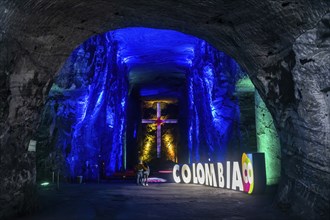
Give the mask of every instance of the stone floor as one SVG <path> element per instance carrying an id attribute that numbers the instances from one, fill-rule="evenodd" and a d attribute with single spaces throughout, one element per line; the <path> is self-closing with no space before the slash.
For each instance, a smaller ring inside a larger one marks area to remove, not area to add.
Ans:
<path id="1" fill-rule="evenodd" d="M 39 220 L 54 219 L 58 220 L 77 219 L 81 220 L 88 219 L 293 219 L 293 217 L 280 211 L 272 205 L 273 193 L 269 192 L 261 195 L 248 195 L 240 192 L 198 185 L 192 185 L 169 183 L 149 183 L 149 187 L 138 186 L 132 182 L 123 182 L 92 184 L 64 184 L 60 185 L 60 189 L 56 191 L 55 186 L 40 187 L 40 195 L 41 205 L 39 213 L 29 216 L 25 216 L 16 218 L 22 220 Z"/>

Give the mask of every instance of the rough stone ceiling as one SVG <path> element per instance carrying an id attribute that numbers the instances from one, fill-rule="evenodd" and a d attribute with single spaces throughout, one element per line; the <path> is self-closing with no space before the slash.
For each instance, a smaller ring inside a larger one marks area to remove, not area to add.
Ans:
<path id="1" fill-rule="evenodd" d="M 122 61 L 127 65 L 129 74 L 129 81 L 132 87 L 136 86 L 140 87 L 142 96 L 164 93 L 168 94 L 171 96 L 178 96 L 174 94 L 182 84 L 185 78 L 185 73 L 190 66 L 194 57 L 194 47 L 201 40 L 192 36 L 186 35 L 176 31 L 145 28 L 127 28 L 125 29 L 121 29 L 111 32 L 111 34 L 118 43 L 119 51 L 119 55 Z"/>
<path id="2" fill-rule="evenodd" d="M 304 29 L 312 28 L 314 23 L 326 12 L 329 5 L 328 1 L 318 1 L 302 0 L 290 3 L 285 1 L 258 1 L 254 0 L 244 1 L 202 1 L 198 0 L 180 1 L 169 0 L 165 1 L 143 1 L 115 0 L 109 1 L 103 0 L 93 1 L 81 0 L 33 1 L 25 0 L 20 2 L 6 1 L 1 2 L 0 7 L 2 19 L 0 25 L 7 34 L 18 40 L 23 45 L 32 45 L 24 49 L 35 51 L 31 55 L 34 59 L 48 64 L 49 72 L 56 72 L 74 48 L 93 35 L 126 27 L 150 27 L 172 29 L 182 32 L 192 34 L 206 40 L 217 48 L 225 52 L 236 60 L 245 69 L 251 73 L 262 70 L 262 66 L 270 66 L 289 51 L 291 42 L 302 33 Z M 52 54 L 56 54 L 59 61 L 55 64 L 47 58 Z"/>

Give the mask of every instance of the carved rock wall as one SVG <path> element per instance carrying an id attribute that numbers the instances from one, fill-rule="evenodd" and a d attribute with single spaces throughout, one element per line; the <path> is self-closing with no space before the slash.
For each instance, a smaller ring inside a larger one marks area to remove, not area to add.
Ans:
<path id="1" fill-rule="evenodd" d="M 60 0 L 27 0 L 17 1 L 3 0 L 0 4 L 0 81 L 1 85 L 0 128 L 0 180 L 0 218 L 23 209 L 21 204 L 28 204 L 25 187 L 34 183 L 34 156 L 27 152 L 27 144 L 35 132 L 40 114 L 51 80 L 74 48 L 90 36 L 118 28 L 138 26 L 173 29 L 194 35 L 205 40 L 230 55 L 246 70 L 274 118 L 280 136 L 282 151 L 282 179 L 278 195 L 281 203 L 308 218 L 310 213 L 315 217 L 329 217 L 329 211 L 329 97 L 329 14 L 330 2 L 325 0 L 265 1 L 250 0 L 234 1 L 225 0 L 219 1 L 180 0 L 158 1 L 100 0 L 96 1 Z"/>
<path id="2" fill-rule="evenodd" d="M 330 178 L 330 119 L 329 115 L 330 111 L 329 104 L 330 66 L 330 40 L 329 36 L 330 32 L 330 13 L 322 18 L 315 28 L 309 30 L 297 38 L 293 46 L 293 50 L 295 55 L 295 65 L 292 71 L 292 75 L 294 83 L 294 89 L 295 101 L 290 111 L 284 112 L 277 118 L 280 128 L 280 132 L 282 151 L 282 184 L 279 190 L 279 197 L 281 202 L 292 205 L 297 211 L 304 215 L 321 216 L 329 216 L 329 204 L 330 192 L 329 188 Z"/>
<path id="3" fill-rule="evenodd" d="M 233 59 L 215 49 L 205 42 L 201 42 L 195 49 L 195 57 L 188 75 L 189 113 L 190 118 L 188 131 L 189 139 L 189 152 L 191 156 L 191 162 L 206 161 L 210 160 L 215 161 L 225 160 L 228 152 L 241 150 L 239 119 L 240 112 L 238 104 L 238 98 L 234 96 L 235 87 L 237 80 L 245 74 Z"/>

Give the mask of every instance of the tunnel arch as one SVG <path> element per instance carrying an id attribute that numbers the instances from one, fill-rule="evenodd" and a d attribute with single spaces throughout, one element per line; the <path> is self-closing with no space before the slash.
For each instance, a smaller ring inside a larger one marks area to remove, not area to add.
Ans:
<path id="1" fill-rule="evenodd" d="M 36 128 L 40 112 L 36 109 L 42 105 L 47 93 L 45 87 L 53 77 L 69 53 L 78 43 L 92 35 L 110 30 L 131 26 L 140 26 L 173 29 L 205 39 L 219 49 L 230 55 L 246 69 L 272 114 L 281 137 L 283 162 L 285 168 L 279 194 L 279 200 L 303 212 L 308 212 L 328 215 L 329 191 L 326 186 L 329 181 L 329 94 L 327 73 L 329 62 L 322 53 L 328 51 L 329 45 L 327 38 L 329 15 L 329 3 L 325 1 L 300 1 L 293 4 L 285 4 L 281 2 L 266 1 L 262 3 L 253 1 L 227 2 L 205 4 L 197 2 L 172 2 L 149 4 L 132 3 L 128 1 L 99 2 L 95 3 L 73 1 L 69 2 L 62 1 L 52 4 L 46 1 L 35 2 L 26 1 L 22 3 L 1 2 L 0 7 L 3 12 L 0 23 L 3 28 L 1 36 L 1 44 L 4 48 L 1 52 L 1 61 L 4 90 L 1 101 L 5 103 L 1 117 L 1 144 L 3 155 L 19 155 L 14 160 L 19 160 L 26 155 L 26 148 L 28 141 Z M 3 170 L 12 168 L 13 159 L 2 158 L 1 173 L 6 179 L 1 188 L 11 187 L 11 193 L 22 190 L 13 181 L 12 176 Z M 33 155 L 29 155 L 24 160 L 28 165 L 28 169 L 21 168 L 14 171 L 14 177 L 26 172 L 32 174 L 23 184 L 33 183 Z M 13 146 L 16 150 L 4 148 L 4 146 Z M 24 106 L 30 106 L 27 112 Z"/>
<path id="2" fill-rule="evenodd" d="M 247 77 L 245 73 L 235 61 L 224 53 L 215 49 L 205 41 L 195 37 L 171 30 L 130 27 L 109 32 L 91 37 L 78 46 L 70 55 L 63 66 L 58 72 L 47 99 L 38 131 L 42 137 L 36 139 L 39 144 L 37 148 L 41 151 L 52 148 L 50 145 L 57 145 L 64 154 L 72 176 L 76 162 L 70 157 L 84 158 L 95 166 L 97 162 L 93 153 L 78 153 L 77 148 L 82 152 L 87 145 L 89 151 L 94 152 L 99 150 L 110 155 L 114 153 L 115 148 L 123 149 L 115 156 L 109 156 L 115 165 L 109 164 L 110 159 L 101 152 L 98 159 L 106 160 L 106 168 L 108 177 L 122 166 L 126 168 L 126 158 L 127 150 L 125 141 L 116 136 L 127 136 L 125 130 L 122 135 L 115 135 L 106 143 L 93 141 L 89 133 L 94 132 L 98 139 L 108 139 L 114 131 L 110 129 L 106 135 L 98 136 L 109 127 L 114 128 L 117 113 L 122 115 L 124 128 L 128 125 L 127 115 L 123 116 L 114 105 L 114 100 L 108 100 L 107 96 L 118 97 L 116 90 L 123 90 L 116 101 L 123 99 L 126 103 L 131 89 L 137 90 L 141 89 L 139 97 L 135 102 L 147 102 L 141 100 L 145 96 L 148 101 L 152 96 L 141 94 L 147 92 L 149 86 L 153 83 L 171 93 L 158 92 L 153 99 L 162 100 L 164 95 L 170 99 L 180 99 L 180 105 L 192 106 L 180 111 L 189 115 L 189 119 L 184 119 L 183 127 L 192 127 L 183 133 L 190 133 L 186 137 L 201 135 L 206 137 L 205 144 L 193 143 L 183 147 L 189 156 L 184 156 L 195 160 L 200 157 L 199 153 L 193 156 L 193 151 L 205 151 L 213 161 L 219 160 L 221 154 L 222 159 L 227 158 L 226 151 L 234 151 L 228 145 L 237 142 L 239 146 L 234 147 L 238 154 L 249 149 L 248 144 L 232 139 L 241 139 L 239 134 L 240 126 L 238 102 L 242 102 L 242 98 L 238 101 L 238 95 L 234 94 L 236 90 L 236 83 L 243 77 Z M 98 127 L 94 125 L 97 116 L 106 111 L 106 120 L 97 121 Z M 209 137 L 199 126 L 215 130 Z M 205 96 L 204 101 L 196 103 L 200 98 L 191 98 L 197 95 Z M 212 115 L 210 109 L 203 110 L 201 104 L 212 106 Z M 200 120 L 196 133 L 191 131 L 197 129 L 192 120 Z M 100 132 L 84 130 L 87 125 Z M 192 107 L 198 109 L 198 113 L 189 112 Z M 204 120 L 198 118 L 213 118 L 205 124 Z M 52 149 L 50 155 L 56 155 L 57 150 Z M 61 138 L 61 143 L 57 141 L 48 142 L 54 139 Z M 105 151 L 101 145 L 107 145 L 109 150 Z M 102 106 L 106 104 L 106 108 L 98 106 L 99 99 Z M 128 112 L 128 106 L 124 104 L 123 109 Z M 253 143 L 253 150 L 257 151 L 256 143 Z M 183 141 L 180 145 L 186 145 L 188 140 Z M 105 121 L 107 125 L 98 130 Z M 231 133 L 235 133 L 237 138 L 233 138 Z M 83 142 L 79 141 L 82 137 L 86 137 Z M 108 123 L 108 116 L 113 120 Z M 40 158 L 42 162 L 49 159 Z M 66 125 L 70 120 L 71 126 Z M 183 99 L 188 100 L 185 105 Z M 253 106 L 254 101 L 248 105 Z M 252 113 L 254 121 L 254 108 Z M 250 131 L 254 137 L 253 129 Z M 171 103 L 168 99 L 165 103 Z M 180 93 L 190 93 L 184 95 Z M 46 167 L 40 165 L 36 167 Z M 204 91 L 207 87 L 208 92 Z"/>

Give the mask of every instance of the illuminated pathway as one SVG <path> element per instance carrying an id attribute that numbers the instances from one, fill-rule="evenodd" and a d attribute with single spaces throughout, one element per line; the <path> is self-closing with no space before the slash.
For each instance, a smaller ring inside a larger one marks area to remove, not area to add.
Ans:
<path id="1" fill-rule="evenodd" d="M 114 183 L 112 184 L 73 184 L 63 186 L 58 192 L 50 187 L 41 189 L 41 210 L 35 215 L 19 219 L 32 219 L 77 219 L 81 220 L 86 219 L 290 219 L 294 219 L 294 217 L 286 215 L 272 207 L 271 194 L 257 195 L 249 195 L 239 192 L 208 187 L 197 185 L 189 185 L 169 183 L 157 184 L 151 184 L 147 187 L 138 186 L 132 183 Z"/>

